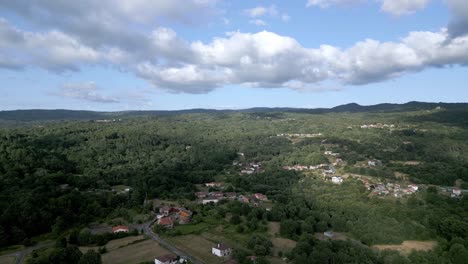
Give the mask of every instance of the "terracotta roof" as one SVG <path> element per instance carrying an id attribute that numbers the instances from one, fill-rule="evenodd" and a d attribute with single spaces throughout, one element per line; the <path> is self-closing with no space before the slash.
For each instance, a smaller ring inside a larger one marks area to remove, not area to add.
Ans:
<path id="1" fill-rule="evenodd" d="M 120 226 L 116 226 L 112 228 L 113 233 L 114 232 L 120 229 L 123 229 L 128 231 L 129 230 L 128 226 L 118 225 Z"/>
<path id="2" fill-rule="evenodd" d="M 159 220 L 159 225 L 172 225 L 173 223 L 173 221 L 171 217 L 164 217 Z"/>
<path id="3" fill-rule="evenodd" d="M 186 210 L 181 210 L 179 213 L 180 215 L 184 217 L 188 217 L 191 216 L 191 212 Z"/>
<path id="4" fill-rule="evenodd" d="M 166 262 L 173 261 L 177 260 L 177 256 L 172 254 L 169 254 L 165 255 L 157 257 L 155 258 L 161 262 Z"/>

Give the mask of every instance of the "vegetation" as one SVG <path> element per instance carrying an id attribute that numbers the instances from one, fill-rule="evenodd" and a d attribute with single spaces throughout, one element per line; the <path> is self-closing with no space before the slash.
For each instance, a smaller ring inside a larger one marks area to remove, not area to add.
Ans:
<path id="1" fill-rule="evenodd" d="M 30 245 L 46 234 L 57 240 L 56 246 L 37 253 L 29 263 L 100 263 L 100 254 L 107 255 L 103 247 L 99 252 L 80 252 L 76 245 L 103 246 L 120 235 L 94 235 L 84 229 L 89 223 L 121 218 L 128 222 L 136 222 L 135 214 L 148 214 L 153 208 L 147 201 L 153 199 L 178 200 L 194 212 L 192 223 L 159 233 L 176 243 L 182 243 L 184 237 L 196 237 L 203 246 L 225 241 L 237 246 L 233 256 L 242 264 L 247 256 L 256 255 L 259 263 L 267 263 L 269 257 L 285 257 L 296 263 L 463 263 L 468 253 L 468 196 L 454 199 L 444 194 L 443 188 L 456 186 L 464 188 L 468 185 L 468 139 L 467 106 L 453 104 L 437 109 L 433 105 L 385 106 L 380 109 L 364 109 L 352 105 L 332 111 L 313 112 L 304 110 L 221 112 L 166 114 L 159 113 L 117 114 L 101 113 L 75 113 L 79 120 L 21 122 L 13 118 L 0 123 L 0 245 L 5 248 L 18 244 Z M 200 184 L 222 180 L 227 188 L 219 190 L 242 194 L 263 193 L 272 201 L 270 210 L 261 202 L 258 207 L 237 201 L 229 201 L 214 205 L 200 205 L 195 202 L 195 192 L 200 190 Z M 417 193 L 404 197 L 372 196 L 360 180 L 364 177 L 385 183 L 417 184 L 421 187 Z M 337 152 L 344 163 L 336 166 L 338 175 L 351 175 L 340 185 L 331 184 L 317 171 L 302 171 L 285 170 L 283 166 L 304 165 L 309 166 L 335 162 L 336 156 L 325 155 L 325 151 Z M 419 251 L 406 255 L 391 251 L 373 251 L 370 246 L 384 244 L 399 244 L 407 240 L 429 240 L 438 242 L 435 249 L 427 252 Z M 298 242 L 293 250 L 275 253 L 271 240 L 276 236 Z M 232 161 L 261 163 L 262 171 L 248 175 L 239 175 L 241 168 Z M 330 230 L 346 234 L 346 240 L 318 240 L 316 235 Z M 280 222 L 278 234 L 268 233 L 268 222 Z M 287 137 L 282 133 L 301 134 L 322 134 L 315 137 Z M 94 118 L 117 118 L 117 121 L 103 122 L 88 121 Z M 392 124 L 375 128 L 360 128 L 365 124 Z M 367 166 L 367 160 L 381 160 L 377 166 Z"/>

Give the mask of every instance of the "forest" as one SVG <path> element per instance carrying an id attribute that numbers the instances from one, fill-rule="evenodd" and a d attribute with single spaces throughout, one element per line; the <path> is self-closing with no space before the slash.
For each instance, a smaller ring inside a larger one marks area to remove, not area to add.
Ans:
<path id="1" fill-rule="evenodd" d="M 215 224 L 210 217 L 224 223 L 234 234 L 241 234 L 243 246 L 232 255 L 242 264 L 249 254 L 267 257 L 274 253 L 266 230 L 269 222 L 280 222 L 279 237 L 295 241 L 296 245 L 290 252 L 281 252 L 281 256 L 294 263 L 464 263 L 468 260 L 468 196 L 463 195 L 455 199 L 442 193 L 444 187 L 468 189 L 468 106 L 448 104 L 444 106 L 430 105 L 422 109 L 413 105 L 405 107 L 387 106 L 383 109 L 347 107 L 328 111 L 296 111 L 280 109 L 222 112 L 141 113 L 111 116 L 100 113 L 78 113 L 49 119 L 4 117 L 0 123 L 0 248 L 19 244 L 32 245 L 46 235 L 60 240 L 90 223 L 118 216 L 128 218 L 128 211 L 148 212 L 154 209 L 144 205 L 146 200 L 157 199 L 194 201 L 199 184 L 221 180 L 237 193 L 264 193 L 274 204 L 269 212 L 243 205 L 236 201 L 218 205 L 194 206 L 197 223 Z M 285 170 L 284 166 L 324 164 L 335 161 L 325 151 L 337 152 L 344 164 L 338 167 L 338 174 L 359 175 L 384 182 L 404 181 L 420 185 L 420 192 L 400 199 L 372 196 L 359 179 L 350 178 L 338 186 L 325 181 L 317 173 Z M 437 240 L 437 246 L 432 251 L 415 251 L 406 256 L 393 251 L 375 251 L 371 246 L 383 244 L 398 244 L 408 240 Z M 250 175 L 242 175 L 232 161 L 239 160 L 239 152 L 243 157 L 243 161 L 261 163 L 263 171 Z M 343 241 L 316 240 L 314 234 L 329 231 L 345 233 L 350 239 Z M 68 244 L 79 244 L 68 240 L 58 247 L 68 251 L 77 264 L 84 255 Z M 114 186 L 129 186 L 132 190 L 127 193 L 114 192 Z M 286 134 L 322 134 L 316 137 L 296 137 L 280 136 Z M 367 166 L 369 160 L 378 160 L 382 165 Z M 51 256 L 48 260 L 51 264 L 63 262 Z M 230 219 L 225 221 L 216 215 L 229 215 Z M 177 232 L 169 232 L 166 236 L 178 236 Z M 95 258 L 94 253 L 87 253 L 89 258 Z M 258 263 L 268 260 L 261 258 Z"/>

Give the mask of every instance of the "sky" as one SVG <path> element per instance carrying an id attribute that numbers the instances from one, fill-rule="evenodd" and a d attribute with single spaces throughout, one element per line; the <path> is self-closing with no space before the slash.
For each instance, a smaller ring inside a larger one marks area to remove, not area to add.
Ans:
<path id="1" fill-rule="evenodd" d="M 199 108 L 222 109 L 240 109 L 254 107 L 294 107 L 307 108 L 330 107 L 354 102 L 364 105 L 383 103 L 403 103 L 411 101 L 440 102 L 468 102 L 468 1 L 464 0 L 250 0 L 238 1 L 216 0 L 99 0 L 64 1 L 60 0 L 0 0 L 0 110 L 31 109 L 65 109 L 110 111 L 133 110 L 170 110 Z"/>

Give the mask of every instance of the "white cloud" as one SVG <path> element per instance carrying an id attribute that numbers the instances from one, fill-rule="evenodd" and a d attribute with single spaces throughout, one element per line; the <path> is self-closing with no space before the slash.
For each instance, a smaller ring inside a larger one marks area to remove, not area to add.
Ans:
<path id="1" fill-rule="evenodd" d="M 279 12 L 275 5 L 272 5 L 268 7 L 260 6 L 258 6 L 254 8 L 244 10 L 244 14 L 251 18 L 253 18 L 248 22 L 259 26 L 263 26 L 267 25 L 267 24 L 264 19 L 260 19 L 260 17 L 267 17 L 280 19 L 284 22 L 286 22 L 290 20 L 290 16 L 288 14 Z"/>
<path id="2" fill-rule="evenodd" d="M 52 31 L 41 33 L 29 32 L 21 31 L 13 27 L 3 19 L 0 19 L 0 58 L 10 58 L 10 63 L 28 65 L 30 64 L 42 67 L 52 71 L 77 70 L 81 64 L 96 63 L 107 60 L 107 55 L 96 50 L 81 43 L 76 39 L 59 31 Z"/>
<path id="3" fill-rule="evenodd" d="M 387 13 L 398 16 L 411 14 L 427 6 L 430 1 L 431 0 L 383 0 L 381 8 L 381 10 Z"/>
<path id="4" fill-rule="evenodd" d="M 258 6 L 254 8 L 244 10 L 244 13 L 248 16 L 252 18 L 260 17 L 263 16 L 267 15 L 274 16 L 278 15 L 278 12 L 276 6 L 272 5 L 268 7 L 260 6 Z"/>
<path id="5" fill-rule="evenodd" d="M 366 0 L 308 0 L 308 2 L 306 4 L 307 7 L 310 7 L 317 6 L 321 8 L 327 8 L 331 6 L 338 5 L 343 5 L 341 6 L 349 5 L 358 4 L 356 3 L 361 3 Z"/>
<path id="6" fill-rule="evenodd" d="M 287 14 L 282 14 L 281 16 L 281 20 L 285 22 L 287 22 L 292 18 Z"/>
<path id="7" fill-rule="evenodd" d="M 61 10 L 66 14 L 73 14 L 71 18 L 50 16 L 55 22 L 47 21 L 36 24 L 43 30 L 27 31 L 16 28 L 4 20 L 0 20 L 0 67 L 19 70 L 28 67 L 38 67 L 57 72 L 78 70 L 84 65 L 110 65 L 146 80 L 158 88 L 173 92 L 204 93 L 226 85 L 241 85 L 270 88 L 282 87 L 298 90 L 321 90 L 344 85 L 359 85 L 382 81 L 428 68 L 455 65 L 468 65 L 468 36 L 461 34 L 453 34 L 454 26 L 435 32 L 410 32 L 403 40 L 392 42 L 382 42 L 370 39 L 363 40 L 347 48 L 325 45 L 317 47 L 304 47 L 294 38 L 266 31 L 255 33 L 232 32 L 207 42 L 183 40 L 173 29 L 161 27 L 149 27 L 155 30 L 142 31 L 134 30 L 123 22 L 138 23 L 148 21 L 151 17 L 132 18 L 130 14 L 135 14 L 144 0 L 122 7 L 109 7 L 109 11 L 98 9 L 104 14 L 94 11 L 82 15 L 85 27 L 76 27 L 81 9 L 71 4 L 52 1 L 38 0 L 42 4 L 52 5 L 48 12 Z M 68 95 L 98 101 L 112 101 L 113 97 L 103 97 L 88 83 L 79 87 L 64 87 Z M 446 0 L 456 13 L 454 21 L 466 21 L 468 7 L 460 0 Z M 31 14 L 34 22 L 37 10 L 47 7 L 46 6 L 23 6 L 22 15 Z M 24 4 L 23 0 L 8 2 L 9 9 L 14 10 Z M 213 1 L 192 0 L 192 4 L 213 4 Z M 59 20 L 62 24 L 57 24 L 56 29 L 48 28 Z M 161 12 L 148 7 L 151 14 Z M 170 2 L 160 1 L 169 4 L 166 8 L 175 8 Z M 183 14 L 183 9 L 172 13 Z M 90 29 L 96 25 L 96 33 Z M 100 20 L 109 15 L 109 20 Z M 99 5 L 93 1 L 87 4 Z M 82 2 L 73 1 L 74 5 Z M 77 8 L 76 15 L 72 8 Z"/>
<path id="8" fill-rule="evenodd" d="M 249 20 L 249 23 L 252 24 L 259 26 L 266 26 L 267 24 L 264 20 L 260 19 L 252 19 L 254 20 Z"/>
<path id="9" fill-rule="evenodd" d="M 56 96 L 64 97 L 81 100 L 92 102 L 101 103 L 118 103 L 120 98 L 114 97 L 106 96 L 99 93 L 96 84 L 93 82 L 84 82 L 82 83 L 67 83 L 62 85 L 60 92 L 55 94 Z"/>
<path id="10" fill-rule="evenodd" d="M 455 37 L 463 35 L 468 34 L 468 1 L 464 0 L 446 0 L 447 5 L 453 14 L 453 18 L 448 27 L 451 37 Z"/>

